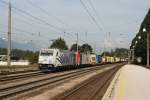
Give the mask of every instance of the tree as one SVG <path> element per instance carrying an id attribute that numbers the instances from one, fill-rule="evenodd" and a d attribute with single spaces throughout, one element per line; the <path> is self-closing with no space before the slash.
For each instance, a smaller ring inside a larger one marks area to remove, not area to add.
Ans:
<path id="1" fill-rule="evenodd" d="M 12 49 L 11 52 L 11 59 L 13 60 L 17 59 L 15 60 L 20 60 L 18 59 L 23 60 L 29 60 L 31 64 L 36 63 L 38 62 L 38 58 L 39 52 L 27 51 L 22 50 L 18 49 Z M 6 55 L 7 53 L 7 49 L 5 48 L 0 48 L 0 55 Z"/>
<path id="2" fill-rule="evenodd" d="M 135 53 L 135 57 L 142 57 L 142 64 L 146 64 L 147 59 L 146 54 L 147 56 L 147 48 L 146 50 L 147 46 L 147 40 L 146 42 L 147 38 L 147 34 L 150 34 L 150 8 L 144 19 L 140 27 L 139 31 L 135 37 L 133 38 L 132 43 L 130 49 L 134 48 L 133 47 L 134 44 L 135 46 L 134 51 Z M 143 28 L 147 28 L 145 29 L 149 32 L 147 33 L 148 32 L 143 32 Z M 138 43 L 135 45 L 135 41 L 137 41 L 138 39 Z M 138 38 L 140 35 L 141 37 L 141 38 L 139 41 Z"/>
<path id="3" fill-rule="evenodd" d="M 63 50 L 68 50 L 68 46 L 66 44 L 65 40 L 61 38 L 59 38 L 55 40 L 50 47 L 51 48 L 57 48 Z"/>
<path id="4" fill-rule="evenodd" d="M 0 48 L 0 55 L 6 55 L 7 53 L 7 49 L 5 48 Z"/>
<path id="5" fill-rule="evenodd" d="M 80 51 L 82 52 L 86 52 L 84 53 L 88 52 L 92 53 L 93 47 L 92 49 L 91 45 L 87 44 L 83 44 L 81 47 Z"/>
<path id="6" fill-rule="evenodd" d="M 142 32 L 143 28 L 146 28 L 147 31 L 150 31 L 150 7 L 149 10 L 144 19 L 140 27 L 139 33 L 140 32 Z"/>
<path id="7" fill-rule="evenodd" d="M 144 31 L 144 34 L 143 32 L 139 32 L 135 37 L 134 39 L 133 37 L 132 43 L 130 49 L 133 49 L 133 44 L 135 47 L 134 50 L 135 58 L 138 57 L 142 57 L 142 64 L 146 64 L 147 59 L 146 54 L 147 56 L 147 43 L 146 38 L 147 40 L 147 35 Z M 141 36 L 141 38 L 139 41 L 138 36 Z M 139 42 L 135 45 L 135 42 L 137 41 Z"/>
<path id="8" fill-rule="evenodd" d="M 128 56 L 128 49 L 124 48 L 119 48 L 115 49 L 115 51 L 111 54 L 114 56 L 122 58 L 127 58 Z"/>
<path id="9" fill-rule="evenodd" d="M 103 55 L 108 56 L 112 56 L 110 52 L 104 51 L 106 52 L 104 52 L 100 55 L 105 56 Z"/>
<path id="10" fill-rule="evenodd" d="M 73 52 L 77 51 L 77 44 L 73 44 L 70 49 L 70 51 L 75 51 Z M 78 49 L 80 52 L 80 48 L 81 48 L 78 44 Z"/>
<path id="11" fill-rule="evenodd" d="M 124 48 L 117 48 L 114 50 L 109 51 L 111 52 L 107 52 L 107 51 L 102 53 L 102 55 L 103 57 L 105 52 L 105 56 L 113 56 L 123 58 L 127 58 L 128 56 L 128 49 Z"/>

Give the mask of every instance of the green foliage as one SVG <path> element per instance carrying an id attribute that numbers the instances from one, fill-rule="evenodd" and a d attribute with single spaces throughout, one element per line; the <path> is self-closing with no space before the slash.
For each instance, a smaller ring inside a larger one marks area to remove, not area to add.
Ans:
<path id="1" fill-rule="evenodd" d="M 127 58 L 128 56 L 128 49 L 124 48 L 116 48 L 115 51 L 111 50 L 111 52 L 107 52 L 103 52 L 102 55 L 103 57 L 104 55 L 104 53 L 105 53 L 105 56 L 113 56 L 123 58 Z"/>
<path id="2" fill-rule="evenodd" d="M 112 51 L 112 55 L 118 57 L 123 58 L 127 58 L 128 56 L 128 49 L 124 48 L 117 48 L 113 53 Z"/>
<path id="3" fill-rule="evenodd" d="M 147 46 L 147 34 L 150 34 L 150 8 L 142 23 L 138 33 L 137 34 L 137 35 L 133 38 L 132 43 L 130 48 L 132 49 L 134 45 L 135 46 L 134 50 L 135 54 L 135 57 L 142 57 L 142 64 L 146 64 L 147 59 L 146 54 L 147 56 L 147 48 L 146 50 Z M 143 30 L 142 32 L 143 28 L 146 28 L 147 32 L 143 32 Z M 139 41 L 138 37 L 141 36 L 141 38 Z M 138 41 L 138 42 L 136 45 L 135 42 Z"/>
<path id="4" fill-rule="evenodd" d="M 23 60 L 28 60 L 32 63 L 37 63 L 38 59 L 38 54 L 40 53 L 37 52 L 27 51 L 16 49 L 12 49 L 11 51 L 11 55 L 12 57 L 16 57 Z M 6 55 L 7 54 L 7 50 L 4 48 L 0 48 L 0 55 Z"/>
<path id="5" fill-rule="evenodd" d="M 57 48 L 63 50 L 68 50 L 68 46 L 66 44 L 65 40 L 61 38 L 59 38 L 55 40 L 50 47 L 51 48 Z"/>
<path id="6" fill-rule="evenodd" d="M 111 53 L 106 51 L 107 52 L 104 52 L 100 55 L 105 56 L 103 55 L 108 56 L 112 56 Z"/>
<path id="7" fill-rule="evenodd" d="M 70 49 L 70 51 L 72 51 L 76 52 L 77 50 L 77 44 L 73 44 Z M 78 45 L 78 50 L 80 51 L 81 48 L 82 47 Z"/>
<path id="8" fill-rule="evenodd" d="M 91 46 L 92 45 L 87 44 L 83 44 L 81 47 L 80 51 L 83 52 L 88 52 L 92 53 L 92 49 L 93 50 Z"/>
<path id="9" fill-rule="evenodd" d="M 143 28 L 146 28 L 147 31 L 150 31 L 150 7 L 149 10 L 144 19 L 141 25 L 139 32 L 142 32 Z"/>
<path id="10" fill-rule="evenodd" d="M 7 52 L 6 48 L 0 48 L 0 55 L 6 55 L 7 53 Z"/>
<path id="11" fill-rule="evenodd" d="M 93 50 L 91 46 L 92 45 L 86 44 L 81 45 L 83 46 L 78 45 L 78 50 L 81 52 L 87 53 L 88 52 L 92 53 L 92 49 Z M 77 51 L 77 44 L 73 44 L 70 49 L 70 51 Z"/>
<path id="12" fill-rule="evenodd" d="M 138 33 L 134 39 L 132 40 L 132 44 L 130 48 L 133 49 L 133 44 L 135 46 L 134 50 L 135 54 L 135 57 L 142 57 L 142 64 L 146 64 L 147 59 L 146 54 L 147 56 L 147 40 L 146 42 L 147 37 L 147 33 L 140 32 L 142 33 Z M 139 34 L 141 37 L 141 38 L 139 41 L 138 38 Z M 135 41 L 138 41 L 137 45 L 136 43 L 135 45 Z"/>

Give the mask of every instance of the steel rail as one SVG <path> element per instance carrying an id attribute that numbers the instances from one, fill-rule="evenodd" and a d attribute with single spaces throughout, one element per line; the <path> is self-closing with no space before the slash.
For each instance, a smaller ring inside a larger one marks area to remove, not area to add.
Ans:
<path id="1" fill-rule="evenodd" d="M 59 98 L 57 99 L 60 100 L 64 100 L 68 97 L 75 94 L 76 92 L 77 94 L 77 90 L 78 92 L 81 88 L 82 89 L 87 86 L 95 80 L 98 78 L 96 77 L 92 79 L 91 80 L 84 83 L 83 83 L 77 87 L 67 93 L 63 95 Z M 116 68 L 112 68 L 115 70 L 110 69 L 99 74 L 103 74 L 103 75 L 99 77 L 106 77 L 104 76 L 112 71 L 114 72 L 111 74 L 110 75 L 103 84 L 102 86 L 98 87 L 96 92 L 95 93 L 94 92 L 92 96 L 92 93 L 88 100 L 92 100 L 92 98 L 96 95 L 94 94 L 98 94 L 96 93 L 100 91 L 99 90 L 103 88 L 103 87 L 110 79 L 111 78 L 112 78 L 114 73 L 118 70 L 118 68 L 114 67 Z M 118 67 L 120 65 L 116 66 Z M 116 71 L 116 69 L 117 69 L 117 70 Z"/>
<path id="2" fill-rule="evenodd" d="M 55 76 L 48 78 L 34 81 L 27 83 L 21 84 L 14 86 L 7 87 L 3 88 L 0 89 L 0 98 L 3 98 L 17 93 L 27 91 L 31 89 L 40 87 L 46 85 L 58 82 L 59 81 L 71 78 L 87 73 L 100 69 L 103 69 L 100 67 L 95 68 L 97 67 L 93 68 L 95 67 L 88 69 L 84 70 L 80 70 L 76 72 L 69 73 L 61 75 Z"/>

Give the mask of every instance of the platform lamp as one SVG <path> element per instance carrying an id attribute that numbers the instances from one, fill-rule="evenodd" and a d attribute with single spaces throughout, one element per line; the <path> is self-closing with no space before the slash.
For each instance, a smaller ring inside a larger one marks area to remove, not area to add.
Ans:
<path id="1" fill-rule="evenodd" d="M 141 38 L 141 36 L 138 36 L 139 41 Z"/>
<path id="2" fill-rule="evenodd" d="M 132 46 L 130 51 L 132 54 L 131 58 L 132 56 L 132 62 L 134 62 L 135 55 L 134 54 L 135 45 L 139 42 L 136 40 L 135 43 L 136 44 Z M 142 39 L 141 38 L 141 36 L 138 36 L 138 40 Z"/>

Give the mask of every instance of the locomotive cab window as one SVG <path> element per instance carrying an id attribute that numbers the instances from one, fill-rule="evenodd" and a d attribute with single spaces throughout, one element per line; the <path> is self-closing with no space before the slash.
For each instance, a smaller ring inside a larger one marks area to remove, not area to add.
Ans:
<path id="1" fill-rule="evenodd" d="M 58 51 L 56 55 L 57 57 L 58 55 Z"/>
<path id="2" fill-rule="evenodd" d="M 41 55 L 44 56 L 53 56 L 53 51 L 41 51 Z"/>

